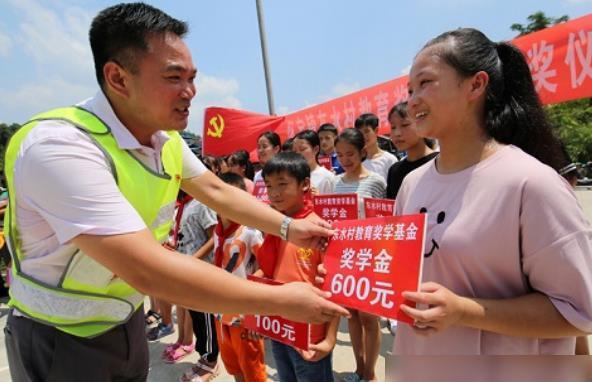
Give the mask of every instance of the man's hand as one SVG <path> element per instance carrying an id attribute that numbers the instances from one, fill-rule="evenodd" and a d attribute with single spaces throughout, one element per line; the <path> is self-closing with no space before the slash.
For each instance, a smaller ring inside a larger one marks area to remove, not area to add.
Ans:
<path id="1" fill-rule="evenodd" d="M 299 322 L 305 322 L 318 324 L 330 321 L 336 317 L 341 316 L 349 317 L 348 310 L 332 302 L 325 299 L 331 296 L 329 292 L 324 292 L 317 288 L 307 283 L 301 282 L 293 282 L 274 287 L 277 288 L 278 293 L 277 297 L 280 309 L 276 314 L 288 319 Z"/>
<path id="2" fill-rule="evenodd" d="M 288 240 L 293 243 L 301 247 L 317 249 L 317 250 L 324 251 L 328 244 L 328 238 L 332 236 L 334 233 L 331 229 L 331 225 L 324 220 L 315 215 L 305 219 L 295 219 L 290 223 L 288 231 Z"/>

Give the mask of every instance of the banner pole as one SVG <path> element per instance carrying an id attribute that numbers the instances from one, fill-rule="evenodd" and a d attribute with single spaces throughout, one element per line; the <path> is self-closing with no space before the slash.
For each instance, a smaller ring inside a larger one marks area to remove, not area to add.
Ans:
<path id="1" fill-rule="evenodd" d="M 274 106 L 272 88 L 270 70 L 268 59 L 267 50 L 266 36 L 264 28 L 264 20 L 262 7 L 261 0 L 256 0 L 256 4 L 260 37 L 264 70 L 266 85 L 267 97 L 269 112 L 270 115 L 275 115 L 275 110 Z"/>

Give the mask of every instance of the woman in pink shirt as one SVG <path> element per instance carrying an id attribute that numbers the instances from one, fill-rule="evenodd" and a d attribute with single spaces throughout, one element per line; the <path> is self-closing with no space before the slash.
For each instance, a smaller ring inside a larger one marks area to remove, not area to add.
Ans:
<path id="1" fill-rule="evenodd" d="M 494 43 L 478 30 L 459 29 L 443 34 L 428 42 L 416 56 L 410 72 L 408 109 L 420 136 L 438 139 L 441 151 L 437 158 L 409 174 L 405 179 L 397 196 L 397 214 L 429 213 L 421 292 L 404 292 L 405 297 L 420 306 L 402 305 L 401 309 L 415 320 L 415 326 L 401 325 L 395 338 L 394 355 L 513 355 L 574 354 L 575 338 L 592 332 L 592 231 L 570 187 L 555 171 L 560 165 L 562 155 L 534 88 L 529 68 L 521 52 L 508 43 Z"/>

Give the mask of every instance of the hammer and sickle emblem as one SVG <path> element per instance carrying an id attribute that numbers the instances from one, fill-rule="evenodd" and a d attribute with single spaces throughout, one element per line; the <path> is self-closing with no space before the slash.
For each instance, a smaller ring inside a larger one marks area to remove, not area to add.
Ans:
<path id="1" fill-rule="evenodd" d="M 209 123 L 210 127 L 208 127 L 207 131 L 207 135 L 216 138 L 221 138 L 225 125 L 225 123 L 223 117 L 219 114 L 216 115 L 209 120 Z"/>

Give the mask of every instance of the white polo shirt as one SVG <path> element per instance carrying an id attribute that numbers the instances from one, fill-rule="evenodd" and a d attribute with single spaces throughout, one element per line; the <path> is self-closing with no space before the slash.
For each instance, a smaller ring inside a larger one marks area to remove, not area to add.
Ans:
<path id="1" fill-rule="evenodd" d="M 75 248 L 71 243 L 72 239 L 81 234 L 110 235 L 135 232 L 147 228 L 141 217 L 121 193 L 116 183 L 105 155 L 89 138 L 86 134 L 69 124 L 57 121 L 44 121 L 38 123 L 28 134 L 22 144 L 15 163 L 14 182 L 16 201 L 16 217 L 22 241 L 22 249 L 27 255 L 21 266 L 23 272 L 51 285 L 57 285 Z M 119 147 L 128 151 L 153 171 L 163 173 L 161 161 L 161 150 L 169 136 L 161 130 L 151 137 L 152 147 L 142 146 L 118 119 L 105 95 L 100 91 L 93 97 L 77 105 L 96 115 L 109 126 Z M 202 175 L 207 169 L 184 142 L 183 147 L 183 179 Z"/>

